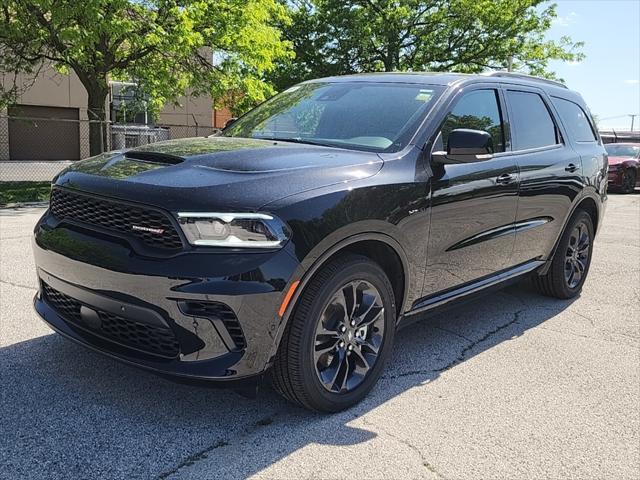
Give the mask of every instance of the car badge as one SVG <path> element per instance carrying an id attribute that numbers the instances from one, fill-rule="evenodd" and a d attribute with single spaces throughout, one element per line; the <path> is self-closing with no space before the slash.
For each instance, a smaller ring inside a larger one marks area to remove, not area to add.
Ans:
<path id="1" fill-rule="evenodd" d="M 161 228 L 155 228 L 137 225 L 133 225 L 132 224 L 131 229 L 135 231 L 139 231 L 151 233 L 156 234 L 160 234 L 164 233 L 165 230 Z"/>

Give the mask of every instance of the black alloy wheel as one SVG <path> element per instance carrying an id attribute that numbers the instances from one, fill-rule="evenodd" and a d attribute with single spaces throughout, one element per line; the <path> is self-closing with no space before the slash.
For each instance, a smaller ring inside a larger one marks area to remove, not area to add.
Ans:
<path id="1" fill-rule="evenodd" d="M 392 350 L 396 319 L 396 309 L 394 291 L 385 273 L 379 265 L 367 257 L 348 253 L 331 260 L 317 271 L 304 287 L 287 323 L 271 372 L 271 378 L 274 388 L 287 399 L 308 409 L 326 412 L 334 412 L 346 409 L 363 399 L 376 383 Z"/>
<path id="2" fill-rule="evenodd" d="M 546 273 L 542 275 L 534 274 L 532 278 L 534 286 L 544 295 L 563 299 L 573 298 L 579 294 L 586 279 L 590 266 L 592 254 L 594 233 L 593 221 L 589 213 L 583 210 L 578 210 L 569 221 L 562 236 Z"/>
<path id="3" fill-rule="evenodd" d="M 367 281 L 358 279 L 347 283 L 337 290 L 328 302 L 318 322 L 315 334 L 314 360 L 316 372 L 321 383 L 328 391 L 337 392 L 350 391 L 359 386 L 376 363 L 385 332 L 384 311 L 381 296 L 377 289 Z"/>
<path id="4" fill-rule="evenodd" d="M 585 273 L 589 259 L 591 242 L 589 232 L 587 226 L 584 222 L 579 222 L 573 229 L 569 237 L 569 241 L 566 249 L 565 258 L 565 279 L 569 288 L 574 289 L 580 284 Z"/>

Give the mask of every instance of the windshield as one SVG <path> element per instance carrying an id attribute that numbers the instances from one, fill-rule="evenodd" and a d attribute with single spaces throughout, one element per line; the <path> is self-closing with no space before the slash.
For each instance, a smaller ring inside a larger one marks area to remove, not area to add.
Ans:
<path id="1" fill-rule="evenodd" d="M 283 140 L 372 151 L 398 151 L 407 144 L 431 104 L 442 91 L 442 87 L 426 85 L 387 83 L 354 82 L 350 83 L 313 83 L 297 85 L 272 98 L 249 112 L 223 131 L 224 136 Z"/>
<path id="2" fill-rule="evenodd" d="M 631 145 L 613 144 L 606 144 L 605 148 L 608 154 L 612 156 L 625 157 L 632 157 L 634 158 L 640 156 L 640 146 Z"/>

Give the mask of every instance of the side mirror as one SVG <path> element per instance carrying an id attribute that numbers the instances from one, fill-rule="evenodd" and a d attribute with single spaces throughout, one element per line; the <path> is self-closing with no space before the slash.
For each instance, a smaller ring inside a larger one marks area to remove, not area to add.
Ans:
<path id="1" fill-rule="evenodd" d="M 233 117 L 226 121 L 225 124 L 223 128 L 225 129 L 229 127 L 234 123 L 237 121 L 237 117 Z"/>
<path id="2" fill-rule="evenodd" d="M 479 130 L 465 129 L 456 129 L 450 132 L 448 139 L 448 147 L 446 152 L 442 151 L 433 152 L 432 156 L 434 160 L 440 163 L 450 164 L 463 163 L 472 163 L 492 159 L 494 150 L 492 137 L 488 132 Z"/>

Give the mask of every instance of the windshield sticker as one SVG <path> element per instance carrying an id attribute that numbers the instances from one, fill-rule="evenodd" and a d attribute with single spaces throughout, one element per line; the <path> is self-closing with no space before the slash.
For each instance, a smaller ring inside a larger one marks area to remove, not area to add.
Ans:
<path id="1" fill-rule="evenodd" d="M 433 90 L 423 89 L 421 89 L 415 99 L 419 101 L 427 102 L 432 98 L 433 94 Z"/>

